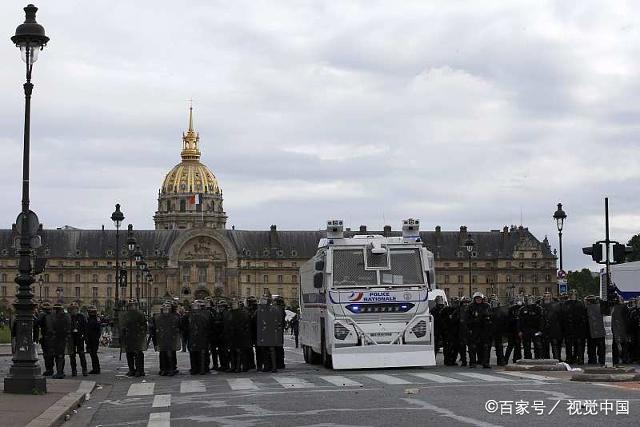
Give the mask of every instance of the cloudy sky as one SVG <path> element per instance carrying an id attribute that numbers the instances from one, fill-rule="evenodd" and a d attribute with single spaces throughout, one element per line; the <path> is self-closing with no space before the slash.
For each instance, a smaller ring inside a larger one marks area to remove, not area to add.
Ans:
<path id="1" fill-rule="evenodd" d="M 82 228 L 113 227 L 108 219 L 117 201 L 134 227 L 152 229 L 158 189 L 167 171 L 179 161 L 181 134 L 187 124 L 188 98 L 194 98 L 195 124 L 201 136 L 202 159 L 221 181 L 230 228 L 263 229 L 274 223 L 281 229 L 318 229 L 327 218 L 338 217 L 354 228 L 363 223 L 378 230 L 385 222 L 397 229 L 403 217 L 422 218 L 422 229 L 456 229 L 465 224 L 473 230 L 488 230 L 521 223 L 541 239 L 547 234 L 555 247 L 558 239 L 552 215 L 561 200 L 568 215 L 565 231 L 565 262 L 567 268 L 596 267 L 579 249 L 604 236 L 603 197 L 610 196 L 612 237 L 625 242 L 640 230 L 640 102 L 640 3 L 631 1 L 374 1 L 223 1 L 201 0 L 167 1 L 59 0 L 39 3 L 38 19 L 52 39 L 35 66 L 32 117 L 32 206 L 48 229 L 68 224 Z M 0 46 L 0 221 L 6 229 L 19 213 L 23 114 L 23 63 L 9 38 L 22 20 L 25 1 L 5 0 L 0 3 L 0 26 L 7 38 Z"/>

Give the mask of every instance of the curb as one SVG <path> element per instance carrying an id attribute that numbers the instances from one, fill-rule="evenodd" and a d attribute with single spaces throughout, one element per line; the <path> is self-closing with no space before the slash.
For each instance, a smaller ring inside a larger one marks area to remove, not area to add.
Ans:
<path id="1" fill-rule="evenodd" d="M 69 393 L 60 399 L 27 425 L 27 427 L 43 427 L 58 426 L 64 423 L 66 415 L 73 411 L 77 407 L 81 406 L 84 401 L 89 397 L 96 385 L 95 381 L 81 381 L 77 391 Z"/>
<path id="2" fill-rule="evenodd" d="M 518 365 L 507 365 L 505 368 L 506 371 L 563 371 L 567 371 L 566 366 L 558 364 L 556 365 L 547 364 L 537 365 L 533 364 L 529 365 L 522 364 Z"/>

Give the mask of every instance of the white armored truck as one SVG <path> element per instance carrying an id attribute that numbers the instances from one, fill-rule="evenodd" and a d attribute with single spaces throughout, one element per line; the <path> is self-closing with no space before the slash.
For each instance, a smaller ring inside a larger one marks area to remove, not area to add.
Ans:
<path id="1" fill-rule="evenodd" d="M 336 369 L 378 368 L 435 365 L 433 319 L 429 313 L 428 296 L 430 290 L 435 288 L 433 254 L 424 247 L 419 235 L 419 220 L 403 220 L 402 237 L 386 237 L 379 235 L 357 235 L 348 238 L 344 237 L 342 220 L 328 220 L 326 237 L 320 240 L 316 255 L 300 268 L 300 337 L 305 363 L 323 363 L 326 367 Z"/>

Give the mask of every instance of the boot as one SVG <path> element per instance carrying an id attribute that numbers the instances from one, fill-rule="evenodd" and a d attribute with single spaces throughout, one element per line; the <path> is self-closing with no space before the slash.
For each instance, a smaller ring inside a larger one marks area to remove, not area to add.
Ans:
<path id="1" fill-rule="evenodd" d="M 65 378 L 64 369 L 65 363 L 65 359 L 64 355 L 62 356 L 57 356 L 55 360 L 56 368 L 56 374 L 51 377 L 54 379 L 63 379 Z"/>

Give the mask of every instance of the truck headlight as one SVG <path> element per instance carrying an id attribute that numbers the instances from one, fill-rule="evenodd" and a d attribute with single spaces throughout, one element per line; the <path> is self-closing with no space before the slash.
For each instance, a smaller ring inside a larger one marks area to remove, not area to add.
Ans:
<path id="1" fill-rule="evenodd" d="M 340 323 L 336 322 L 334 325 L 334 334 L 335 338 L 339 340 L 343 340 L 348 336 L 350 331 L 345 326 Z"/>
<path id="2" fill-rule="evenodd" d="M 426 322 L 425 320 L 421 320 L 415 325 L 411 329 L 413 333 L 417 338 L 421 338 L 425 336 L 426 334 L 427 327 Z"/>

